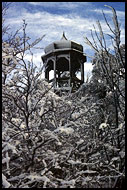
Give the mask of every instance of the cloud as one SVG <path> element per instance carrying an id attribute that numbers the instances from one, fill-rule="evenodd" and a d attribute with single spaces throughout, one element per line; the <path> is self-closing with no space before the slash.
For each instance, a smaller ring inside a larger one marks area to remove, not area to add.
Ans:
<path id="1" fill-rule="evenodd" d="M 39 63 L 42 63 L 42 60 L 41 59 L 42 53 L 34 53 L 33 55 L 33 61 L 36 66 L 38 66 Z M 32 57 L 31 55 L 27 54 L 25 57 L 26 60 L 30 60 Z"/>
<path id="2" fill-rule="evenodd" d="M 116 13 L 117 15 L 120 19 L 123 18 L 124 20 L 125 16 L 125 12 L 123 11 L 118 11 L 117 9 Z M 108 14 L 110 16 L 114 15 L 113 14 L 111 10 L 103 10 L 104 14 Z M 95 10 L 90 10 L 98 14 L 102 14 L 102 9 L 93 9 Z"/>
<path id="3" fill-rule="evenodd" d="M 47 8 L 51 8 L 64 9 L 75 9 L 80 7 L 84 5 L 89 5 L 92 3 L 88 2 L 28 2 L 30 5 L 39 6 Z"/>
<path id="4" fill-rule="evenodd" d="M 93 5 L 91 4 L 93 3 L 85 2 L 29 2 L 28 3 L 24 2 L 22 7 L 23 8 L 19 9 L 18 5 L 11 8 L 9 16 L 6 20 L 6 23 L 11 25 L 11 26 L 14 31 L 22 26 L 23 23 L 22 20 L 25 19 L 27 24 L 28 24 L 26 29 L 28 37 L 29 35 L 31 39 L 31 41 L 33 41 L 37 38 L 41 37 L 42 35 L 46 34 L 46 35 L 43 40 L 38 45 L 44 48 L 44 47 L 53 42 L 61 39 L 63 31 L 65 31 L 65 34 L 68 40 L 72 40 L 77 42 L 83 45 L 84 51 L 86 53 L 91 55 L 91 51 L 89 46 L 84 43 L 84 36 L 88 36 L 86 37 L 91 41 L 92 41 L 91 32 L 90 33 L 91 28 L 94 32 L 93 24 L 94 25 L 96 26 L 96 31 L 99 32 L 99 28 L 98 30 L 96 23 L 97 18 L 96 15 L 101 13 L 102 14 L 101 10 L 95 8 L 91 10 L 89 6 Z M 104 20 L 100 20 L 100 22 L 104 32 L 105 33 L 111 34 L 111 32 L 104 22 Z M 52 11 L 50 10 L 55 10 L 58 9 L 65 10 L 69 9 L 73 11 L 71 12 L 66 12 L 62 15 L 59 11 L 59 14 Z M 123 43 L 124 42 L 125 36 L 125 32 L 123 27 L 124 25 L 122 21 L 121 35 L 121 39 Z M 33 51 L 36 52 L 34 54 L 38 56 L 42 55 L 44 53 L 41 49 L 37 51 Z M 125 13 L 121 11 L 117 11 L 117 12 L 122 20 L 124 16 L 121 16 Z M 105 13 L 111 15 L 112 11 L 110 10 L 104 10 Z M 26 5 L 30 5 L 34 7 L 31 12 L 30 6 L 29 10 L 26 6 Z M 106 37 L 107 45 L 110 45 L 110 40 Z M 84 17 L 83 14 L 81 17 L 80 12 L 84 11 L 83 9 L 85 9 Z M 111 19 L 109 22 L 112 28 L 113 24 L 112 20 Z M 44 7 L 48 9 L 38 9 L 38 7 Z M 35 60 L 40 62 L 36 56 Z M 74 12 L 77 8 L 78 12 Z M 87 18 L 88 13 L 91 14 Z M 95 37 L 95 32 L 94 35 Z"/>
<path id="5" fill-rule="evenodd" d="M 92 29 L 94 24 L 95 24 L 95 20 L 90 18 L 85 18 L 75 15 L 65 14 L 67 15 L 57 15 L 43 11 L 42 12 L 32 13 L 24 11 L 23 13 L 22 11 L 22 15 L 14 19 L 12 18 L 8 18 L 7 22 L 14 26 L 22 23 L 22 19 L 25 19 L 28 24 L 27 29 L 29 32 L 33 37 L 37 37 L 41 35 L 39 34 L 46 34 L 47 36 L 47 42 L 54 40 L 59 40 L 61 37 L 63 31 L 68 34 L 68 39 L 78 41 L 76 42 L 82 43 L 83 35 L 83 34 L 87 33 Z M 108 29 L 102 21 L 101 23 L 104 30 L 105 31 L 109 30 Z"/>
<path id="6" fill-rule="evenodd" d="M 88 62 L 84 64 L 84 70 L 87 71 L 92 71 L 93 67 L 92 63 L 90 62 Z"/>
<path id="7" fill-rule="evenodd" d="M 84 32 L 89 30 L 92 29 L 92 22 L 94 25 L 94 20 L 90 19 L 81 18 L 81 17 L 74 15 L 76 16 L 70 15 L 60 15 L 49 13 L 45 11 L 34 13 L 27 12 L 26 10 L 24 11 L 23 11 L 21 15 L 17 16 L 14 20 L 14 18 L 8 18 L 7 20 L 7 24 L 10 24 L 10 22 L 12 27 L 13 25 L 13 28 L 18 28 L 18 25 L 22 26 L 22 20 L 25 19 L 28 24 L 27 26 L 27 30 L 32 37 L 35 38 L 36 38 L 44 34 L 46 34 L 46 37 L 47 43 L 60 39 L 63 32 L 64 30 L 68 38 L 68 39 L 78 41 L 76 42 L 82 43 L 82 37 Z M 89 24 L 90 22 L 91 24 L 91 25 Z"/>

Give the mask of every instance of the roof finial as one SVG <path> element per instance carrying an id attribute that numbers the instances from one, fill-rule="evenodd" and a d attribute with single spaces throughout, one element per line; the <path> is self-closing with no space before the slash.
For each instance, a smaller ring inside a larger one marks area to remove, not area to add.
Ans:
<path id="1" fill-rule="evenodd" d="M 67 40 L 67 38 L 65 36 L 65 32 L 63 30 L 63 35 L 61 39 L 62 40 Z"/>

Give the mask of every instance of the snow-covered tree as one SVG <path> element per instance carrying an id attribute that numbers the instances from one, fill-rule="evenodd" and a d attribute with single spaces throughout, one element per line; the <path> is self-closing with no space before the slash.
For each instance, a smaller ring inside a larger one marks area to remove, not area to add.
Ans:
<path id="1" fill-rule="evenodd" d="M 24 20 L 23 27 L 23 34 L 22 36 L 17 33 L 9 40 L 2 41 L 2 50 L 3 54 L 2 59 L 3 70 L 2 97 L 2 173 L 2 181 L 3 188 L 91 188 L 112 188 L 123 187 L 125 175 L 125 133 L 124 131 L 125 125 L 122 112 L 124 113 L 124 106 L 121 111 L 118 107 L 119 126 L 116 125 L 116 116 L 114 110 L 115 104 L 113 95 L 114 91 L 110 89 L 109 93 L 107 93 L 107 88 L 108 83 L 98 81 L 95 86 L 94 80 L 82 85 L 82 86 L 77 92 L 70 94 L 64 94 L 60 96 L 56 95 L 51 87 L 45 80 L 41 78 L 42 68 L 38 69 L 34 66 L 32 50 L 32 47 L 44 37 L 38 39 L 31 44 L 26 34 L 26 28 L 27 26 Z M 119 82 L 119 88 L 121 93 L 119 99 L 120 106 L 125 103 L 122 95 L 124 95 L 124 77 Z M 26 60 L 25 56 L 28 52 L 32 59 Z M 122 57 L 124 57 L 124 46 L 121 52 Z M 106 90 L 106 94 L 102 95 L 102 90 Z M 124 75 L 124 70 L 120 70 L 123 72 L 122 78 Z M 96 77 L 94 74 L 92 79 Z M 117 69 L 117 74 L 120 74 Z M 101 78 L 102 75 L 97 76 Z"/>
<path id="2" fill-rule="evenodd" d="M 106 7 L 110 8 L 113 13 L 113 17 L 114 30 L 111 26 L 107 20 L 107 19 L 104 13 L 103 13 L 106 23 L 110 30 L 111 35 L 109 35 L 111 39 L 111 43 L 112 47 L 111 52 L 108 46 L 106 40 L 106 38 L 100 23 L 99 20 L 97 23 L 99 31 L 99 33 L 98 34 L 94 26 L 95 31 L 95 35 L 92 34 L 93 42 L 89 41 L 86 37 L 85 39 L 87 44 L 91 46 L 95 51 L 95 56 L 93 60 L 94 67 L 93 70 L 93 74 L 90 86 L 94 87 L 94 88 L 93 92 L 98 93 L 99 97 L 103 99 L 103 106 L 106 118 L 106 125 L 102 125 L 101 124 L 100 129 L 102 128 L 104 130 L 103 126 L 108 126 L 107 124 L 111 125 L 110 126 L 110 131 L 111 132 L 107 131 L 108 136 L 110 133 L 114 134 L 114 138 L 111 134 L 112 138 L 110 139 L 113 145 L 114 143 L 116 147 L 120 151 L 124 152 L 125 136 L 124 132 L 125 122 L 125 45 L 121 43 L 121 39 L 120 26 L 118 22 L 117 15 L 115 9 L 111 7 L 106 5 Z M 120 163 L 124 163 L 124 156 L 123 158 L 119 157 Z M 125 164 L 120 164 L 121 171 L 124 171 L 124 165 Z M 115 182 L 114 187 L 117 187 L 117 182 L 119 181 L 119 177 L 118 177 Z M 108 129 L 107 127 L 105 128 Z M 113 158 L 116 159 L 118 158 Z"/>

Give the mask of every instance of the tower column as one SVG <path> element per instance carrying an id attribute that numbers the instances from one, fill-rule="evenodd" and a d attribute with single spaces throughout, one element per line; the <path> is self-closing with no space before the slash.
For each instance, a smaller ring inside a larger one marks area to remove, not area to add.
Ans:
<path id="1" fill-rule="evenodd" d="M 45 72 L 45 77 L 49 82 L 49 71 L 47 69 Z"/>
<path id="2" fill-rule="evenodd" d="M 53 66 L 54 70 L 54 88 L 56 88 L 56 56 L 54 56 L 54 62 L 53 60 L 54 64 Z"/>
<path id="3" fill-rule="evenodd" d="M 80 63 L 81 71 L 81 80 L 83 84 L 84 82 L 84 63 L 82 62 Z"/>
<path id="4" fill-rule="evenodd" d="M 69 87 L 71 87 L 72 74 L 71 61 L 71 53 L 69 53 L 69 60 L 68 58 L 69 64 L 69 70 L 70 74 L 69 81 Z"/>
<path id="5" fill-rule="evenodd" d="M 45 77 L 49 82 L 49 71 L 46 67 L 45 70 Z M 49 62 L 45 61 L 44 64 L 44 66 L 45 64 L 47 68 L 47 63 Z"/>

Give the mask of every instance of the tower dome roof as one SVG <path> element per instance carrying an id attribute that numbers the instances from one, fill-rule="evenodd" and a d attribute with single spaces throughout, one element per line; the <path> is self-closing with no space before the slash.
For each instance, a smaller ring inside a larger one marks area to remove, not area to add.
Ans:
<path id="1" fill-rule="evenodd" d="M 48 53 L 57 51 L 62 50 L 69 50 L 73 49 L 77 50 L 81 52 L 83 52 L 83 47 L 82 45 L 77 43 L 73 41 L 68 40 L 66 37 L 64 31 L 61 39 L 62 40 L 56 41 L 54 41 L 54 42 L 50 44 L 46 47 L 45 48 L 44 50 L 46 54 Z"/>

